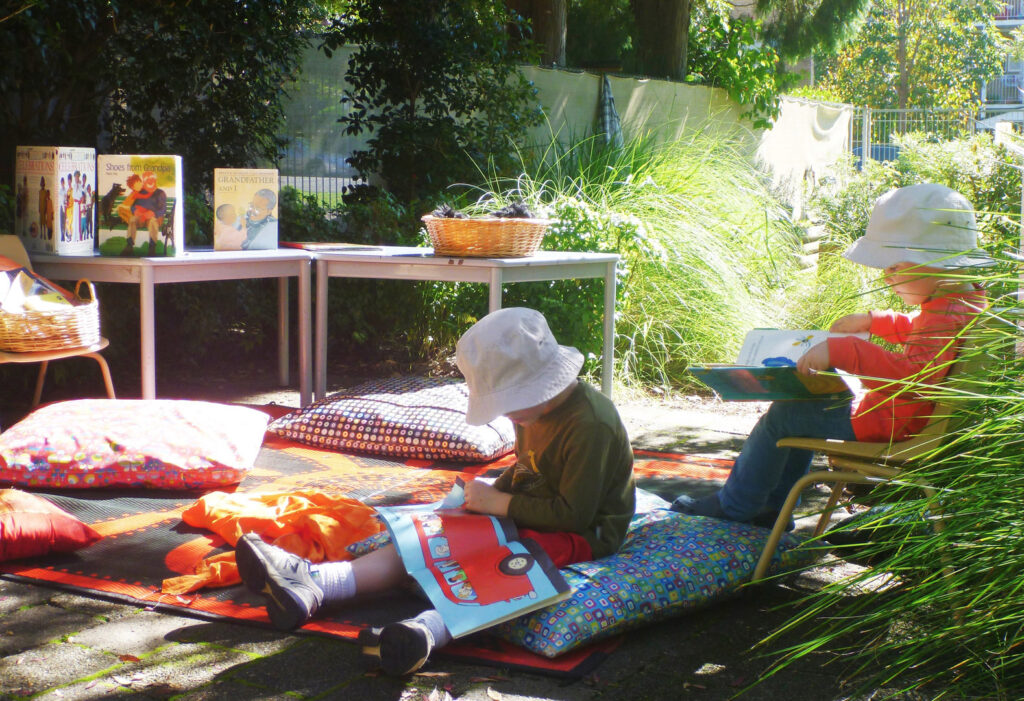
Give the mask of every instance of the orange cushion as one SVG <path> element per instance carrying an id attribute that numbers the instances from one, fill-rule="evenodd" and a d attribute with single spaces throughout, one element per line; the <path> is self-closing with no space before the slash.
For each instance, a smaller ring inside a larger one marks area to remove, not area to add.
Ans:
<path id="1" fill-rule="evenodd" d="M 53 552 L 64 553 L 74 551 L 100 540 L 102 536 L 93 529 L 40 496 L 14 489 L 0 490 L 0 561 L 40 556 Z"/>

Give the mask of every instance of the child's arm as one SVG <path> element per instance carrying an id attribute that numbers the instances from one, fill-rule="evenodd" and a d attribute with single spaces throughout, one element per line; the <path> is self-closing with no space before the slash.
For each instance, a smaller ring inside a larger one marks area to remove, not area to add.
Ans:
<path id="1" fill-rule="evenodd" d="M 872 318 L 870 313 L 853 313 L 842 317 L 834 322 L 829 329 L 831 333 L 860 333 L 869 331 L 871 326 Z"/>

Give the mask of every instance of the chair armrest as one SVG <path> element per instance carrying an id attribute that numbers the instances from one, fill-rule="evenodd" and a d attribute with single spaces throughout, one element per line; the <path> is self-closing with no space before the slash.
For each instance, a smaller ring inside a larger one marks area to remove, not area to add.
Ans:
<path id="1" fill-rule="evenodd" d="M 794 437 L 783 438 L 777 442 L 777 446 L 810 450 L 823 453 L 827 456 L 854 458 L 885 464 L 889 463 L 898 464 L 904 463 L 936 447 L 945 437 L 941 434 L 930 433 L 916 436 L 896 443 L 845 441 L 834 439 L 821 439 Z"/>
<path id="2" fill-rule="evenodd" d="M 869 459 L 882 459 L 893 445 L 888 443 L 875 443 L 848 441 L 833 439 L 822 439 L 795 437 L 787 437 L 778 441 L 776 445 L 781 448 L 793 448 L 804 449 L 831 455 Z"/>

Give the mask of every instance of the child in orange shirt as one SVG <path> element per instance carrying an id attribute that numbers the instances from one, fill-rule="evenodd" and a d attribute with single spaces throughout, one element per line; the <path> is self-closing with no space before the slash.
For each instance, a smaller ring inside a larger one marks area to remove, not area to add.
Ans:
<path id="1" fill-rule="evenodd" d="M 865 235 L 843 253 L 850 260 L 883 271 L 887 284 L 906 303 L 921 309 L 911 314 L 883 311 L 850 314 L 837 320 L 829 330 L 844 333 L 868 332 L 901 348 L 895 352 L 856 337 L 831 338 L 810 348 L 797 362 L 797 371 L 808 374 L 834 368 L 860 376 L 868 391 L 860 401 L 777 401 L 759 420 L 744 445 L 722 490 L 700 499 L 681 494 L 671 509 L 687 514 L 720 518 L 771 527 L 793 484 L 810 470 L 812 451 L 775 446 L 782 437 L 805 437 L 892 443 L 922 430 L 935 406 L 904 387 L 901 379 L 937 383 L 945 376 L 957 353 L 956 335 L 986 303 L 982 289 L 959 281 L 948 274 L 982 261 L 977 252 L 975 219 L 970 202 L 956 191 L 938 184 L 919 184 L 890 191 L 876 200 Z"/>

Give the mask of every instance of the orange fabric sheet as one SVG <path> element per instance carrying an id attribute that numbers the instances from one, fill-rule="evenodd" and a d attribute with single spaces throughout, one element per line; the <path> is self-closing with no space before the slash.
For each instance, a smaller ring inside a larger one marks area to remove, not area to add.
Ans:
<path id="1" fill-rule="evenodd" d="M 345 547 L 380 531 L 383 527 L 371 507 L 349 497 L 331 496 L 317 490 L 251 493 L 212 492 L 202 497 L 183 512 L 182 519 L 190 525 L 210 529 L 233 547 L 242 535 L 249 532 L 256 532 L 267 541 L 314 562 L 344 560 L 351 559 Z M 194 573 L 164 580 L 161 592 L 178 595 L 188 593 L 204 587 L 228 586 L 240 582 L 234 551 L 206 558 L 197 565 Z"/>

